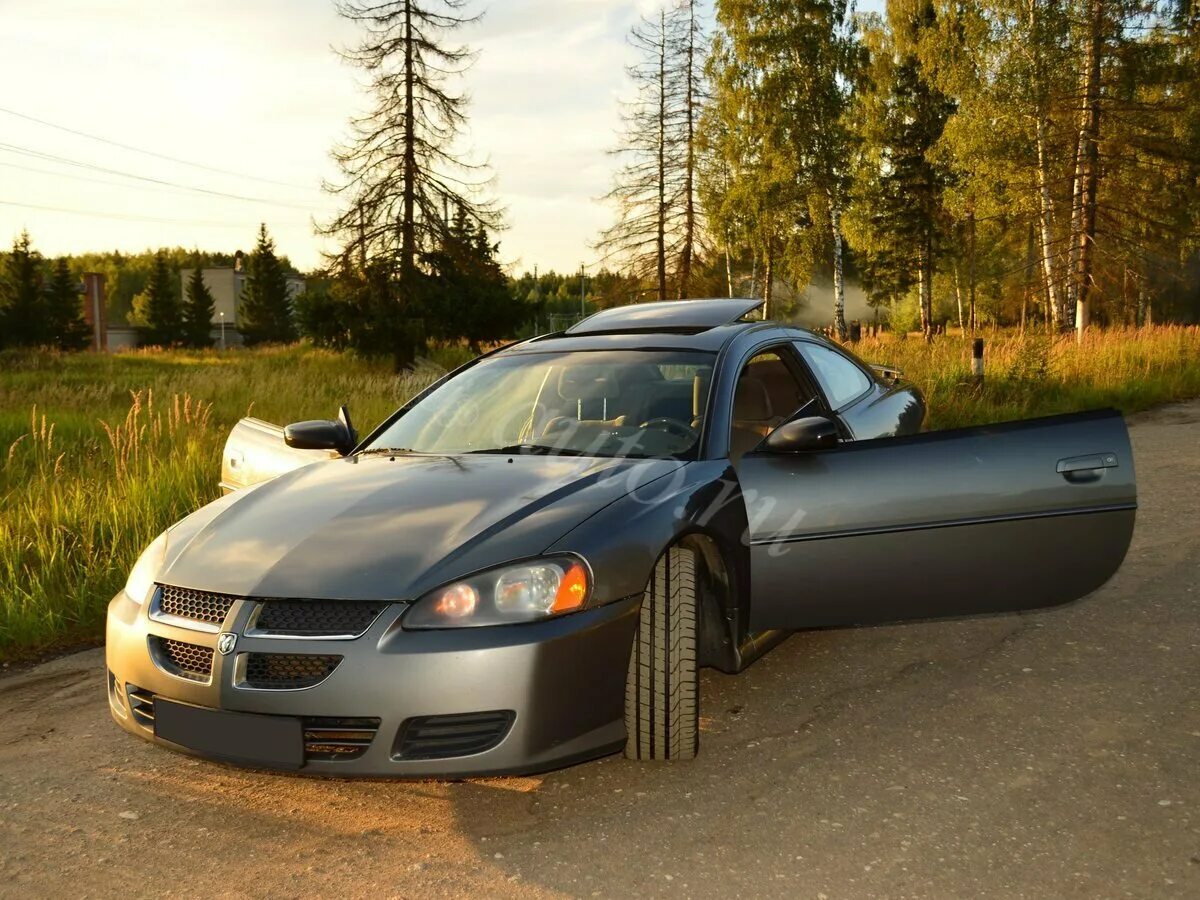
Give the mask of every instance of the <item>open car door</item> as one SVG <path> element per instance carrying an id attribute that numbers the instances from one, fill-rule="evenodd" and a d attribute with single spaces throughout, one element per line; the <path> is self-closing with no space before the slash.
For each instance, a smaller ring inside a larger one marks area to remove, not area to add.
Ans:
<path id="1" fill-rule="evenodd" d="M 1136 510 L 1136 488 L 1131 449 L 1123 417 L 1113 409 L 902 437 L 844 443 L 828 449 L 789 453 L 757 450 L 741 458 L 736 469 L 746 501 L 751 544 L 752 630 L 862 624 L 1031 609 L 1069 602 L 1101 586 L 1118 568 L 1130 543 Z"/>
<path id="2" fill-rule="evenodd" d="M 223 450 L 220 488 L 226 493 L 253 485 L 310 463 L 335 458 L 339 455 L 336 451 L 296 449 L 286 444 L 282 427 L 251 417 L 240 419 L 231 432 Z"/>

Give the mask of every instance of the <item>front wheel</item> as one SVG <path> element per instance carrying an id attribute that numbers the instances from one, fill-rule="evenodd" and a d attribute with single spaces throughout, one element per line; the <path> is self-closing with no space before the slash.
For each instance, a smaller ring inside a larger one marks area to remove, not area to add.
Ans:
<path id="1" fill-rule="evenodd" d="M 625 754 L 628 758 L 642 760 L 687 759 L 695 757 L 698 749 L 699 716 L 696 653 L 697 637 L 696 556 L 693 550 L 672 546 L 658 559 L 644 594 L 640 611 L 640 618 L 628 668 L 625 707 L 627 738 Z"/>

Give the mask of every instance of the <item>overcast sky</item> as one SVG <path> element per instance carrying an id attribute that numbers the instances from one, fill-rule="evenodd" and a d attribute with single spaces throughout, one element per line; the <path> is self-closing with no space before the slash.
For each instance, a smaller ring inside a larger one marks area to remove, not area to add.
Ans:
<path id="1" fill-rule="evenodd" d="M 367 101 L 354 73 L 330 48 L 354 40 L 355 29 L 335 15 L 332 0 L 57 0 L 53 3 L 0 0 L 0 85 L 0 244 L 27 227 L 37 247 L 47 255 L 105 249 L 137 250 L 172 245 L 227 251 L 251 248 L 258 222 L 266 221 L 281 250 L 303 269 L 319 263 L 321 244 L 309 223 L 331 213 L 334 202 L 318 190 L 323 177 L 335 177 L 328 150 L 345 132 L 345 121 Z M 655 6 L 654 0 L 475 0 L 485 19 L 460 33 L 479 54 L 465 84 L 471 96 L 469 143 L 495 172 L 494 192 L 507 209 L 508 229 L 500 236 L 502 258 L 515 269 L 573 269 L 595 258 L 590 246 L 612 215 L 600 199 L 610 187 L 620 99 L 630 94 L 623 70 L 631 55 L 625 37 L 641 12 Z M 102 143 L 20 118 L 12 112 L 210 168 L 196 168 Z"/>

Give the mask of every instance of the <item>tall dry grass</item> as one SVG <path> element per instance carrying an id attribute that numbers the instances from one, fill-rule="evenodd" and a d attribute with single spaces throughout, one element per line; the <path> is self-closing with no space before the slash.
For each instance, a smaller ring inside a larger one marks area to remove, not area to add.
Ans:
<path id="1" fill-rule="evenodd" d="M 1013 331 L 981 331 L 985 344 L 985 378 L 977 385 L 970 376 L 971 341 L 962 335 L 943 335 L 930 345 L 913 335 L 902 338 L 889 334 L 861 341 L 851 349 L 870 362 L 895 365 L 925 393 L 930 412 L 928 428 L 942 429 L 1110 406 L 1129 412 L 1176 400 L 1200 396 L 1200 329 L 1194 326 L 1161 326 L 1150 328 L 1093 329 L 1079 345 L 1071 335 L 1053 338 L 1042 334 L 1021 335 Z"/>
<path id="2" fill-rule="evenodd" d="M 220 452 L 230 427 L 247 412 L 277 421 L 333 416 L 339 403 L 348 403 L 360 429 L 365 431 L 445 369 L 429 362 L 415 373 L 396 377 L 383 365 L 313 349 L 289 348 L 242 352 L 142 352 L 114 355 L 0 354 L 0 596 L 0 659 L 41 652 L 62 645 L 95 640 L 101 632 L 105 605 L 120 586 L 139 551 L 163 529 L 218 495 Z"/>

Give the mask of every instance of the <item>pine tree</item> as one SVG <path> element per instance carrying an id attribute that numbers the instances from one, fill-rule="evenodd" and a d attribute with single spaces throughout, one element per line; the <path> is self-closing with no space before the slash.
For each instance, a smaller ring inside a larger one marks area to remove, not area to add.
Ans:
<path id="1" fill-rule="evenodd" d="M 202 267 L 198 265 L 193 268 L 186 287 L 186 300 L 183 311 L 184 340 L 187 346 L 195 348 L 206 348 L 212 346 L 212 321 L 215 311 L 215 302 L 210 290 L 204 280 Z"/>
<path id="2" fill-rule="evenodd" d="M 48 337 L 45 326 L 44 308 L 41 290 L 41 257 L 32 247 L 28 233 L 23 231 L 14 242 L 12 250 L 5 260 L 3 276 L 0 280 L 0 346 L 39 346 L 47 343 Z"/>
<path id="3" fill-rule="evenodd" d="M 349 346 L 350 316 L 352 310 L 345 297 L 346 282 L 340 280 L 332 283 L 325 279 L 309 279 L 305 289 L 294 298 L 294 313 L 299 334 L 315 346 L 343 350 Z"/>
<path id="4" fill-rule="evenodd" d="M 1138 40 L 1123 39 L 1117 49 L 1118 73 L 1110 74 L 1105 96 L 1107 123 L 1102 145 L 1105 156 L 1098 200 L 1097 246 L 1092 299 L 1097 314 L 1110 321 L 1145 322 L 1154 302 L 1156 318 L 1172 314 L 1194 320 L 1200 317 L 1200 297 L 1196 274 L 1200 269 L 1200 76 L 1200 3 L 1180 3 L 1161 18 L 1139 23 Z"/>
<path id="5" fill-rule="evenodd" d="M 177 279 L 170 270 L 165 252 L 161 250 L 155 254 L 154 264 L 146 291 L 145 314 L 146 325 L 143 335 L 145 343 L 166 347 L 180 342 L 183 337 L 183 307 L 176 288 Z"/>
<path id="6" fill-rule="evenodd" d="M 73 276 L 66 258 L 59 258 L 54 265 L 51 278 L 44 296 L 46 332 L 47 343 L 63 350 L 79 350 L 88 346 L 90 338 L 89 329 L 84 319 L 78 279 Z"/>
<path id="7" fill-rule="evenodd" d="M 864 264 L 878 282 L 902 285 L 917 284 L 922 333 L 931 341 L 933 333 L 932 299 L 935 256 L 945 217 L 943 197 L 951 175 L 935 150 L 955 104 L 937 85 L 926 50 L 939 22 L 933 0 L 890 0 L 887 9 L 887 25 L 877 19 L 864 32 L 871 55 L 868 89 L 857 96 L 856 122 L 863 149 L 859 159 L 857 197 L 851 216 L 865 252 Z M 879 271 L 884 267 L 894 270 L 889 275 Z"/>
<path id="8" fill-rule="evenodd" d="M 497 246 L 491 242 L 484 227 L 470 220 L 468 211 L 460 206 L 451 222 L 451 228 L 437 251 L 426 255 L 425 261 L 432 274 L 431 288 L 426 307 L 436 331 L 431 336 L 447 340 L 466 339 L 472 350 L 478 354 L 481 343 L 513 337 L 518 327 L 532 315 L 532 310 L 510 292 L 508 281 L 495 257 Z"/>
<path id="9" fill-rule="evenodd" d="M 275 244 L 262 223 L 255 249 L 250 258 L 248 272 L 241 300 L 238 325 L 245 341 L 249 345 L 260 343 L 288 343 L 296 338 L 286 275 L 275 253 Z"/>

